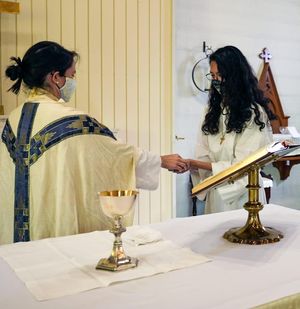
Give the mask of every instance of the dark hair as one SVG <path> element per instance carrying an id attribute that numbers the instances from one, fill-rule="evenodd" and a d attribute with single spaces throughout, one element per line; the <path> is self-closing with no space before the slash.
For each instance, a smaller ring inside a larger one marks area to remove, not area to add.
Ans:
<path id="1" fill-rule="evenodd" d="M 20 91 L 22 80 L 26 86 L 31 89 L 35 87 L 42 87 L 46 78 L 47 74 L 54 71 L 58 71 L 60 75 L 64 75 L 66 70 L 70 68 L 75 58 L 79 57 L 76 52 L 67 50 L 56 42 L 46 41 L 42 41 L 37 43 L 28 49 L 22 60 L 18 57 L 11 57 L 10 59 L 16 63 L 8 66 L 5 72 L 7 77 L 16 82 L 7 90 L 16 94 Z"/>
<path id="2" fill-rule="evenodd" d="M 254 74 L 250 65 L 245 57 L 239 49 L 233 46 L 225 46 L 220 48 L 210 55 L 209 62 L 216 61 L 219 72 L 222 78 L 221 86 L 221 90 L 222 95 L 212 86 L 209 96 L 209 108 L 205 118 L 202 130 L 205 134 L 217 134 L 219 131 L 219 120 L 222 110 L 222 105 L 228 109 L 228 118 L 226 124 L 226 132 L 232 132 L 241 133 L 246 126 L 247 122 L 251 119 L 253 111 L 255 112 L 254 120 L 261 130 L 265 127 L 265 123 L 261 121 L 260 113 L 258 105 L 262 106 L 271 120 L 276 118 L 268 107 L 269 100 L 264 97 L 263 93 L 258 87 L 258 81 Z"/>

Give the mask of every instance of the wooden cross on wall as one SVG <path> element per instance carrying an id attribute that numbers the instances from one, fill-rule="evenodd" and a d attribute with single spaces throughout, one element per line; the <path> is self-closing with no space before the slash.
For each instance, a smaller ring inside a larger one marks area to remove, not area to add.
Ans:
<path id="1" fill-rule="evenodd" d="M 258 56 L 264 60 L 264 64 L 263 69 L 261 75 L 259 79 L 259 85 L 260 89 L 264 92 L 265 97 L 267 97 L 270 101 L 270 108 L 277 117 L 277 119 L 271 121 L 272 128 L 274 133 L 280 133 L 279 127 L 283 127 L 288 126 L 288 120 L 289 116 L 285 116 L 282 107 L 278 93 L 269 62 L 272 56 L 267 48 L 264 48 L 262 53 Z"/>
<path id="2" fill-rule="evenodd" d="M 269 62 L 272 57 L 270 53 L 267 48 L 264 48 L 262 53 L 258 56 L 264 60 L 264 65 L 263 70 L 259 79 L 259 87 L 263 90 L 264 94 L 270 101 L 270 108 L 277 117 L 277 119 L 271 121 L 273 132 L 277 134 L 280 133 L 279 126 L 285 127 L 288 126 L 288 122 L 289 116 L 285 116 L 280 100 Z M 300 159 L 298 155 L 283 157 L 273 163 L 273 166 L 277 168 L 279 172 L 281 180 L 285 180 L 289 177 L 291 169 L 293 165 L 300 164 Z"/>

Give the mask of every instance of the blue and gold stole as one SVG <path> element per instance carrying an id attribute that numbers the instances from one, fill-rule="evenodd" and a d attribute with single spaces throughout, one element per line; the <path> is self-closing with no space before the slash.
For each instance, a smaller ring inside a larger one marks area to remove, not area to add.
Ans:
<path id="1" fill-rule="evenodd" d="M 30 166 L 36 162 L 43 154 L 47 150 L 65 139 L 76 135 L 89 134 L 95 134 L 107 136 L 115 139 L 113 133 L 106 127 L 87 115 L 79 115 L 63 117 L 51 123 L 31 137 L 32 129 L 35 117 L 39 104 L 29 102 L 24 104 L 18 126 L 16 138 L 12 130 L 9 120 L 7 120 L 2 134 L 2 141 L 5 143 L 10 156 L 15 164 L 15 190 L 14 213 L 14 242 L 25 241 L 30 241 L 30 203 L 29 194 L 30 172 Z"/>

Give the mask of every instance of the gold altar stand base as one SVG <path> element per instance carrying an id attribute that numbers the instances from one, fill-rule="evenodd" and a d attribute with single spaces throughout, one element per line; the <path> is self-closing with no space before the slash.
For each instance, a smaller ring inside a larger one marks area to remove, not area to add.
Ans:
<path id="1" fill-rule="evenodd" d="M 263 209 L 263 205 L 259 201 L 259 165 L 253 165 L 248 172 L 248 186 L 247 184 L 249 200 L 243 207 L 248 211 L 248 219 L 244 227 L 236 228 L 232 228 L 223 235 L 224 238 L 231 242 L 235 243 L 255 245 L 265 244 L 277 242 L 284 237 L 282 233 L 270 227 L 265 227 L 261 224 L 259 216 L 259 211 Z"/>
<path id="2" fill-rule="evenodd" d="M 223 237 L 229 241 L 235 243 L 255 245 L 265 244 L 277 242 L 282 238 L 283 238 L 283 234 L 279 231 L 270 227 L 265 227 L 261 224 L 258 213 L 254 216 L 252 210 L 248 215 L 248 219 L 244 227 L 232 228 L 225 233 Z"/>
<path id="3" fill-rule="evenodd" d="M 269 227 L 265 227 L 261 224 L 258 213 L 263 209 L 263 205 L 259 201 L 259 191 L 260 187 L 259 182 L 259 171 L 261 167 L 280 158 L 297 149 L 300 149 L 300 144 L 292 144 L 287 141 L 284 141 L 280 143 L 277 142 L 261 148 L 247 157 L 243 160 L 234 164 L 228 168 L 208 178 L 196 186 L 192 190 L 192 196 L 195 196 L 200 193 L 211 189 L 225 183 L 231 183 L 247 175 L 248 177 L 248 184 L 246 187 L 248 190 L 248 202 L 244 204 L 245 211 L 248 211 L 248 219 L 244 227 L 236 228 L 232 228 L 222 236 L 229 241 L 235 243 L 257 245 L 278 242 L 284 236 L 281 232 Z"/>

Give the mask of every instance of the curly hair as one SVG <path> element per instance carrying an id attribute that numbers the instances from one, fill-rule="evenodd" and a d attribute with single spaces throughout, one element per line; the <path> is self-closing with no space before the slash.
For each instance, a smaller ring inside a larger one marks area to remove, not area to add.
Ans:
<path id="1" fill-rule="evenodd" d="M 268 106 L 269 100 L 264 97 L 263 93 L 258 87 L 258 81 L 254 74 L 250 65 L 245 57 L 238 48 L 230 45 L 220 48 L 210 55 L 209 62 L 215 61 L 218 67 L 218 70 L 222 78 L 221 87 L 221 95 L 213 86 L 210 91 L 208 105 L 208 110 L 201 130 L 206 134 L 217 134 L 219 131 L 219 119 L 224 106 L 228 113 L 228 118 L 226 124 L 226 133 L 233 132 L 240 133 L 244 130 L 254 111 L 254 121 L 259 127 L 261 131 L 267 125 L 261 119 L 261 113 L 258 105 L 262 106 L 270 120 L 277 119 Z"/>

